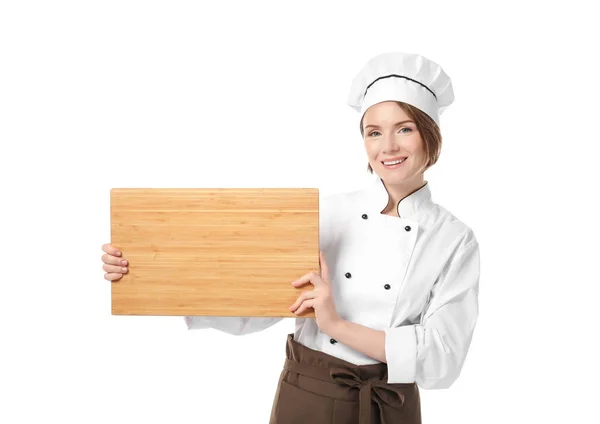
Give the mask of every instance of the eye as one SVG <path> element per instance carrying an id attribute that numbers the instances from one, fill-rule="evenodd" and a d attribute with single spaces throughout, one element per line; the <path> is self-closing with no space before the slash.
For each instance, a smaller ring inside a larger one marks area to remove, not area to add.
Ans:
<path id="1" fill-rule="evenodd" d="M 412 129 L 407 127 L 402 127 L 400 131 L 401 132 L 405 129 L 409 131 L 407 132 L 412 132 Z"/>
<path id="2" fill-rule="evenodd" d="M 377 131 L 372 131 L 369 135 L 369 136 L 373 136 L 374 133 L 380 133 Z"/>

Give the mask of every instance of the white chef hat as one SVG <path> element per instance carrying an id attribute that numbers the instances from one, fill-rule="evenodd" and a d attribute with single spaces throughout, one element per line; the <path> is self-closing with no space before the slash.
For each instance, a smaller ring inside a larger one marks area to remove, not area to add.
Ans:
<path id="1" fill-rule="evenodd" d="M 454 101 L 454 95 L 451 80 L 438 64 L 418 54 L 395 52 L 391 52 L 378 55 L 369 60 L 352 81 L 348 102 L 350 106 L 359 112 L 361 119 L 368 108 L 373 105 L 385 101 L 399 101 L 413 105 L 430 116 L 439 126 L 441 113 Z"/>

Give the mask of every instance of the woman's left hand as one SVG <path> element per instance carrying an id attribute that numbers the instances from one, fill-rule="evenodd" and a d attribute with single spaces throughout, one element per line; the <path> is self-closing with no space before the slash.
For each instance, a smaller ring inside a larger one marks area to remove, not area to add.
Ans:
<path id="1" fill-rule="evenodd" d="M 294 304 L 289 309 L 297 315 L 302 314 L 305 310 L 311 307 L 315 310 L 316 321 L 319 328 L 325 332 L 330 328 L 338 323 L 341 319 L 336 310 L 333 299 L 329 277 L 329 271 L 322 252 L 320 250 L 320 275 L 312 271 L 291 283 L 294 287 L 300 287 L 310 282 L 314 285 L 314 289 L 302 292 Z"/>

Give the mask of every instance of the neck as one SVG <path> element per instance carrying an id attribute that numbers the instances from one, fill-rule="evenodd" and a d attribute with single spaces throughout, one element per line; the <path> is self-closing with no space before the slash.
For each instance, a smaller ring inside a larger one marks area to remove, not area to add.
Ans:
<path id="1" fill-rule="evenodd" d="M 424 174 L 420 172 L 411 179 L 398 184 L 390 184 L 384 180 L 384 184 L 389 195 L 389 199 L 388 204 L 382 213 L 387 215 L 398 216 L 397 207 L 398 203 L 404 198 L 422 187 L 425 183 Z"/>

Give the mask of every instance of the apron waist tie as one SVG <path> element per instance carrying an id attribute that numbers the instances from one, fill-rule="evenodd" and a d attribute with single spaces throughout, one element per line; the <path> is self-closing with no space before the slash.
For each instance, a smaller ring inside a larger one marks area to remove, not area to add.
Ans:
<path id="1" fill-rule="evenodd" d="M 398 409 L 402 408 L 404 401 L 404 395 L 399 388 L 389 384 L 383 380 L 369 380 L 363 381 L 353 370 L 342 367 L 332 367 L 328 368 L 308 365 L 291 360 L 286 358 L 284 366 L 285 370 L 320 380 L 329 382 L 333 382 L 355 388 L 359 388 L 359 424 L 371 424 L 371 401 L 377 402 L 380 412 L 383 404 L 386 404 L 394 408 Z M 384 421 L 381 424 L 391 424 Z M 379 414 L 383 419 L 383 414 Z"/>

